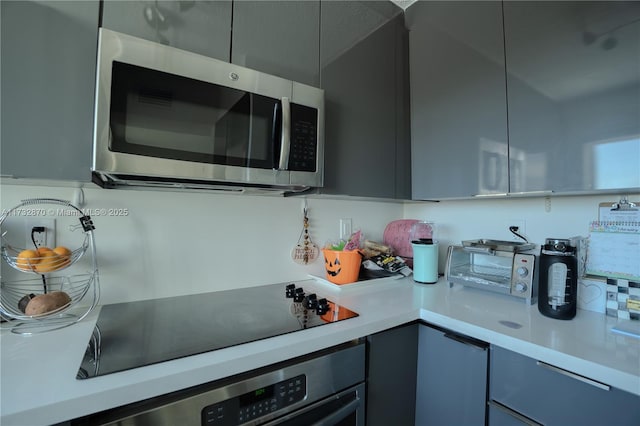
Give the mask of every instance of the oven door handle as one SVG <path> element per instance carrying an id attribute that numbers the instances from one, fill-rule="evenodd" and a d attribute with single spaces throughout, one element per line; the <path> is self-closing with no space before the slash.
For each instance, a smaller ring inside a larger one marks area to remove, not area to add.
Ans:
<path id="1" fill-rule="evenodd" d="M 341 421 L 356 410 L 360 406 L 361 402 L 360 398 L 356 396 L 354 400 L 320 420 L 312 424 L 312 426 L 333 426 Z"/>

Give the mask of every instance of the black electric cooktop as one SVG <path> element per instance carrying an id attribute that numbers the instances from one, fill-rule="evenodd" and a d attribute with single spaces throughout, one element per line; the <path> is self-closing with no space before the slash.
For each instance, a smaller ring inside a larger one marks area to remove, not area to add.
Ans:
<path id="1" fill-rule="evenodd" d="M 96 325 L 77 376 L 78 379 L 86 379 L 237 345 L 327 324 L 358 316 L 355 312 L 313 294 L 307 294 L 301 286 L 289 283 L 141 301 L 106 305 L 102 306 Z"/>

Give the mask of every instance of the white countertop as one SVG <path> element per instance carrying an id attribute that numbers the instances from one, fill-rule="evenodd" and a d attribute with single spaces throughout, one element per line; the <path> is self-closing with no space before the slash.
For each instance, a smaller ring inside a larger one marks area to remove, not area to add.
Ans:
<path id="1" fill-rule="evenodd" d="M 1 426 L 22 425 L 48 425 L 226 377 L 321 349 L 420 319 L 560 367 L 640 396 L 640 339 L 611 332 L 611 328 L 623 321 L 598 313 L 580 310 L 574 320 L 562 321 L 542 316 L 535 307 L 509 297 L 459 286 L 450 287 L 442 280 L 436 285 L 416 285 L 410 277 L 401 280 L 383 279 L 339 288 L 316 281 L 297 281 L 303 287 L 340 303 L 359 313 L 357 318 L 242 345 L 87 380 L 76 380 L 76 374 L 100 309 L 93 310 L 83 321 L 63 329 L 30 336 L 21 336 L 4 329 L 0 337 L 1 353 L 0 422 Z"/>

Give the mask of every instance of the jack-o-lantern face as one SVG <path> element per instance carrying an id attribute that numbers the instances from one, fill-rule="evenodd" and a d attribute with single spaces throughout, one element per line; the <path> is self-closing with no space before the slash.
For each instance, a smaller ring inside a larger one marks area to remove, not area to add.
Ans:
<path id="1" fill-rule="evenodd" d="M 336 257 L 333 261 L 329 260 L 325 254 L 325 266 L 327 274 L 334 277 L 340 274 L 341 270 L 340 262 L 339 258 Z"/>

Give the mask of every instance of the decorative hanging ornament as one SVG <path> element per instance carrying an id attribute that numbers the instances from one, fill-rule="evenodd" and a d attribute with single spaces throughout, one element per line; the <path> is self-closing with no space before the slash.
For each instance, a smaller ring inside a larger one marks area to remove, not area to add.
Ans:
<path id="1" fill-rule="evenodd" d="M 293 249 L 291 253 L 292 258 L 296 263 L 304 265 L 308 264 L 316 260 L 319 254 L 319 249 L 312 241 L 309 235 L 309 221 L 307 213 L 308 209 L 305 201 L 303 227 L 300 237 L 297 244 Z"/>

